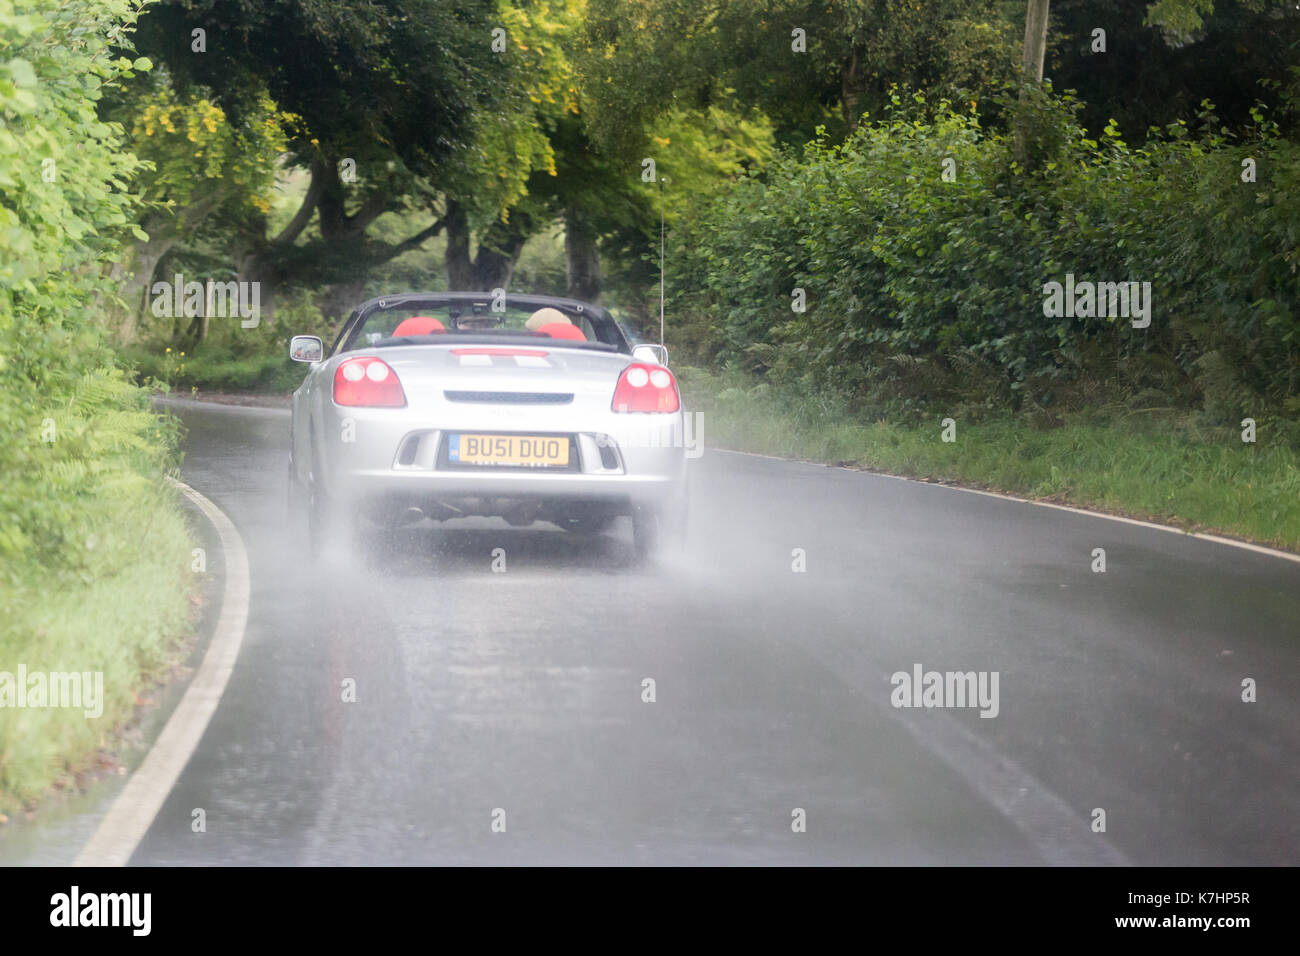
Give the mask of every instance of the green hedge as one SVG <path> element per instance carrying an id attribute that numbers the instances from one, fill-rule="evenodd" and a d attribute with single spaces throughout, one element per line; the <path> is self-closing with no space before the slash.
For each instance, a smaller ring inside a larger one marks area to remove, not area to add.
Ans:
<path id="1" fill-rule="evenodd" d="M 0 811 L 35 801 L 54 783 L 67 783 L 113 740 L 114 725 L 131 714 L 138 689 L 166 661 L 167 649 L 185 626 L 191 585 L 189 536 L 177 499 L 163 478 L 175 466 L 176 431 L 149 411 L 148 395 L 123 377 L 96 319 L 111 305 L 117 283 L 112 274 L 139 205 L 128 186 L 140 163 L 123 149 L 123 130 L 97 120 L 95 104 L 103 87 L 149 63 L 112 56 L 108 38 L 121 36 L 135 5 L 121 0 L 28 0 L 17 13 L 12 2 L 0 4 L 0 212 L 0 433 L 0 670 L 103 672 L 105 701 L 102 717 L 90 720 L 81 709 L 0 707 Z"/>
<path id="2" fill-rule="evenodd" d="M 1153 134 L 1142 149 L 1130 148 L 1113 125 L 1093 141 L 1074 119 L 1078 104 L 1049 92 L 1029 98 L 1026 169 L 1015 162 L 1012 136 L 982 129 L 975 114 L 896 95 L 892 112 L 837 147 L 818 140 L 749 177 L 689 220 L 674 237 L 675 334 L 693 361 L 734 365 L 854 398 L 872 410 L 897 412 L 928 408 L 1027 409 L 1044 416 L 1101 403 L 1202 409 L 1219 423 L 1300 412 L 1300 151 L 1259 112 L 1250 140 L 1230 143 L 1217 133 L 1208 104 L 1195 134 L 1183 123 Z M 1115 318 L 1050 318 L 1044 315 L 1044 283 L 1064 280 L 1067 272 L 1082 280 L 1151 282 L 1154 305 L 1149 329 Z M 805 289 L 806 312 L 792 310 L 792 289 Z M 1243 161 L 1253 159 L 1256 182 L 1243 182 Z"/>

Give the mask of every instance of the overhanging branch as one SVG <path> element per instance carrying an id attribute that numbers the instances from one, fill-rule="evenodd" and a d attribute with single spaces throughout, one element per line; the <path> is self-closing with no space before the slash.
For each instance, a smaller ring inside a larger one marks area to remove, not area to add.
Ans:
<path id="1" fill-rule="evenodd" d="M 285 245 L 292 244 L 307 226 L 319 201 L 323 185 L 324 162 L 319 158 L 314 158 L 311 165 L 311 182 L 302 203 L 292 219 L 272 241 L 273 245 Z"/>
<path id="2" fill-rule="evenodd" d="M 389 245 L 370 260 L 373 265 L 382 264 L 418 247 L 425 241 L 441 232 L 446 223 L 445 218 L 439 218 L 428 227 L 398 243 Z"/>

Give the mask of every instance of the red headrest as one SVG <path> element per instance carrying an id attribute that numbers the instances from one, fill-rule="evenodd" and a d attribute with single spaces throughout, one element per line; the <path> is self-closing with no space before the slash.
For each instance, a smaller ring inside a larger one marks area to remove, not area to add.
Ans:
<path id="1" fill-rule="evenodd" d="M 443 323 L 434 317 L 422 316 L 415 316 L 403 320 L 392 333 L 393 337 L 408 335 L 422 335 L 446 331 Z"/>
<path id="2" fill-rule="evenodd" d="M 580 328 L 573 324 L 558 322 L 544 324 L 537 331 L 557 339 L 567 339 L 586 342 L 586 338 Z"/>

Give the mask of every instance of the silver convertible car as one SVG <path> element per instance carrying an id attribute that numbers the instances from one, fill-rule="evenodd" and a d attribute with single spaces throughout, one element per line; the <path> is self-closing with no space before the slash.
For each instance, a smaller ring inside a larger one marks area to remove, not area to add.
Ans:
<path id="1" fill-rule="evenodd" d="M 620 325 L 601 307 L 569 299 L 480 293 L 397 294 L 367 301 L 352 313 L 328 353 L 317 336 L 295 336 L 290 343 L 291 358 L 311 365 L 304 381 L 293 397 L 289 478 L 291 503 L 306 516 L 313 553 L 334 542 L 348 542 L 362 521 L 388 526 L 415 520 L 494 515 L 517 527 L 543 520 L 577 533 L 600 534 L 619 516 L 630 516 L 636 557 L 648 557 L 664 539 L 682 534 L 686 514 L 684 421 L 678 387 L 661 346 L 632 344 Z"/>

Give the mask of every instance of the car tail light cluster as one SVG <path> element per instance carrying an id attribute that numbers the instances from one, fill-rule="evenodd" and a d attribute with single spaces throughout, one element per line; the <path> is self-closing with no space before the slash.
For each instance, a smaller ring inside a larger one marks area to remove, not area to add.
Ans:
<path id="1" fill-rule="evenodd" d="M 381 359 L 374 357 L 349 358 L 340 363 L 335 372 L 333 388 L 333 399 L 336 404 L 346 406 L 401 407 L 406 405 L 404 392 L 395 372 Z"/>
<path id="2" fill-rule="evenodd" d="M 667 369 L 659 366 L 634 362 L 623 371 L 616 386 L 611 407 L 616 412 L 634 412 L 667 413 L 677 412 L 681 406 L 675 379 Z"/>

